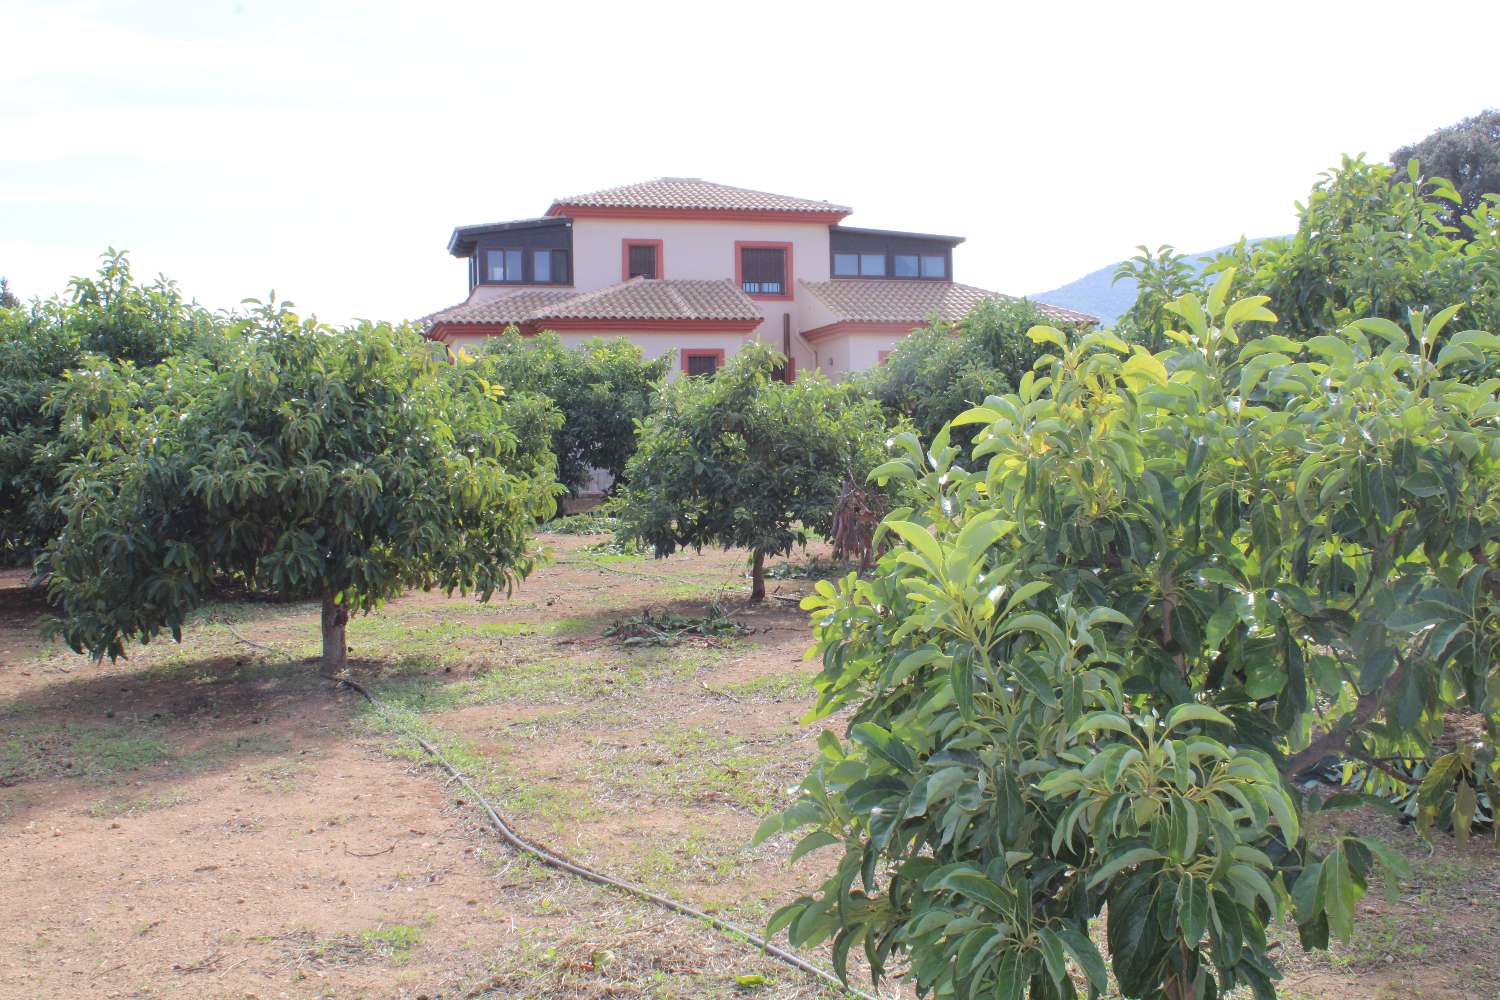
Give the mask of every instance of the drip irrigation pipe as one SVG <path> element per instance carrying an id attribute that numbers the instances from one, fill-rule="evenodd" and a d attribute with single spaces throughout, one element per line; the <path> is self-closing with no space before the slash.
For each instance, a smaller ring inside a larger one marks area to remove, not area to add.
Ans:
<path id="1" fill-rule="evenodd" d="M 642 887 L 595 871 L 529 841 L 516 832 L 466 775 L 455 767 L 436 746 L 398 722 L 369 690 L 354 680 L 342 676 L 336 681 L 360 694 L 390 726 L 415 743 L 434 760 L 479 803 L 502 839 L 513 848 L 553 868 L 605 887 L 614 889 L 672 912 L 702 922 L 724 934 L 742 938 L 764 953 L 847 995 L 863 1000 L 878 1000 L 873 996 L 848 986 L 831 973 L 780 947 L 738 925 Z"/>

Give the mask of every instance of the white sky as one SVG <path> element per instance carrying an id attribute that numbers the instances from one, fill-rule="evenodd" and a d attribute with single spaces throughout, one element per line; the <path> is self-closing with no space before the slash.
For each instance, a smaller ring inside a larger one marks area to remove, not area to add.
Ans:
<path id="1" fill-rule="evenodd" d="M 954 265 L 958 280 L 1019 294 L 1049 288 L 1129 254 L 1138 242 L 1197 250 L 1293 228 L 1294 204 L 1344 151 L 1384 158 L 1393 148 L 1500 101 L 1500 73 L 1479 40 L 1500 33 L 1496 0 L 1382 8 L 1377 2 L 1217 3 L 756 3 L 367 3 L 350 0 L 200 0 L 134 3 L 0 0 L 0 271 L 23 297 L 58 293 L 108 245 L 131 250 L 138 274 L 166 273 L 209 307 L 272 291 L 327 320 L 413 317 L 464 298 L 466 266 L 444 252 L 452 226 L 541 215 L 554 197 L 665 175 L 688 176 L 853 205 L 849 224 L 966 235 Z"/>

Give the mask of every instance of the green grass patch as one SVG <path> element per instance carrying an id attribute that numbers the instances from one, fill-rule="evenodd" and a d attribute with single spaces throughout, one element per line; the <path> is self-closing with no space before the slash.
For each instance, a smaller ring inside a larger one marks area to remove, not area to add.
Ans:
<path id="1" fill-rule="evenodd" d="M 814 681 L 818 675 L 816 671 L 797 670 L 793 669 L 783 673 L 768 674 L 745 681 L 723 686 L 725 692 L 746 701 L 777 702 L 807 699 L 814 693 Z"/>
<path id="2" fill-rule="evenodd" d="M 122 727 L 101 727 L 78 724 L 48 725 L 30 723 L 23 726 L 10 726 L 0 737 L 0 775 L 15 780 L 33 780 L 64 776 L 100 778 L 118 773 L 137 770 L 168 759 L 172 755 L 167 745 L 157 734 L 125 731 Z"/>
<path id="3" fill-rule="evenodd" d="M 702 727 L 683 727 L 671 724 L 656 728 L 650 742 L 613 755 L 595 769 L 594 779 L 630 795 L 643 792 L 699 805 L 706 799 L 731 804 L 760 816 L 775 805 L 775 789 L 770 777 L 778 770 L 775 758 L 733 737 L 715 734 Z"/>
<path id="4" fill-rule="evenodd" d="M 191 798 L 180 793 L 165 793 L 141 796 L 109 795 L 91 804 L 83 811 L 92 818 L 105 819 L 122 818 L 173 807 L 193 802 Z"/>

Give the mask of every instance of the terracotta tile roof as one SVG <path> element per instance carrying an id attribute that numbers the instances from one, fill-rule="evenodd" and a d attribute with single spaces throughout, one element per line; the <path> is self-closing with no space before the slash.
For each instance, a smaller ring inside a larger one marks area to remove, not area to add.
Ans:
<path id="1" fill-rule="evenodd" d="M 467 302 L 432 314 L 417 321 L 426 330 L 438 324 L 477 325 L 537 323 L 544 325 L 549 320 L 702 320 L 760 322 L 763 315 L 733 280 L 635 279 L 582 294 L 574 290 L 515 289 L 476 302 Z"/>
<path id="2" fill-rule="evenodd" d="M 565 300 L 577 297 L 579 293 L 573 289 L 554 289 L 515 288 L 475 301 L 468 301 L 431 314 L 416 321 L 419 326 L 426 329 L 439 322 L 453 324 L 505 324 L 525 322 L 538 311 Z"/>
<path id="3" fill-rule="evenodd" d="M 540 320 L 552 319 L 752 320 L 758 321 L 763 318 L 758 308 L 731 279 L 703 280 L 635 278 L 625 282 L 581 295 L 539 311 L 533 318 Z"/>
<path id="4" fill-rule="evenodd" d="M 694 178 L 663 177 L 640 183 L 632 184 L 556 199 L 549 214 L 558 214 L 558 210 L 568 207 L 716 210 L 762 212 L 852 213 L 851 208 L 824 201 L 800 198 L 718 184 Z"/>
<path id="5" fill-rule="evenodd" d="M 952 322 L 960 320 L 983 301 L 990 299 L 1015 300 L 1014 296 L 952 282 L 915 279 L 851 279 L 817 282 L 799 281 L 802 286 L 832 311 L 842 322 L 919 323 L 935 314 L 941 319 Z M 1035 301 L 1040 312 L 1066 323 L 1098 323 L 1096 317 Z"/>

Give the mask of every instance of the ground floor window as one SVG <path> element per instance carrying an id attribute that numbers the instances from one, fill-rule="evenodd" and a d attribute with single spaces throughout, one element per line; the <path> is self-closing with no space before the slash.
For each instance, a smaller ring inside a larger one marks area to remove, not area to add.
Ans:
<path id="1" fill-rule="evenodd" d="M 690 377 L 713 376 L 724 363 L 725 352 L 720 349 L 684 349 L 681 353 L 682 370 Z"/>

